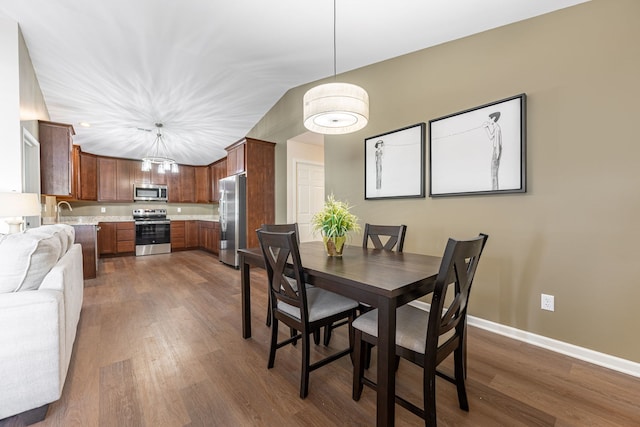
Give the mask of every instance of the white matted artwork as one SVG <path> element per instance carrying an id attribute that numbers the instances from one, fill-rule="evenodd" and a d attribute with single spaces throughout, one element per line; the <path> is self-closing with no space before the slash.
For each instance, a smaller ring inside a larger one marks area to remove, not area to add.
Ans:
<path id="1" fill-rule="evenodd" d="M 526 192 L 526 166 L 525 93 L 509 98 L 429 121 L 429 156 L 430 176 L 429 193 L 430 197 Z"/>
<path id="2" fill-rule="evenodd" d="M 424 186 L 425 180 L 424 166 L 425 160 L 425 122 L 414 125 L 365 139 L 365 199 L 400 198 L 417 198 L 425 196 Z"/>

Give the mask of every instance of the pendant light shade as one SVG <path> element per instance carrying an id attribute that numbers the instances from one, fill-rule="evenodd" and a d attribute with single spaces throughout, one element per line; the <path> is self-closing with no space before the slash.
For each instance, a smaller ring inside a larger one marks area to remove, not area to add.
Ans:
<path id="1" fill-rule="evenodd" d="M 328 83 L 311 88 L 303 97 L 303 108 L 304 126 L 311 131 L 323 134 L 344 134 L 354 132 L 365 127 L 368 122 L 369 114 L 369 100 L 367 92 L 359 86 L 346 83 Z"/>
<path id="2" fill-rule="evenodd" d="M 311 131 L 322 134 L 346 134 L 362 129 L 367 125 L 369 117 L 369 98 L 367 92 L 359 86 L 347 83 L 333 82 L 317 86 L 307 91 L 303 98 L 303 118 L 304 126 Z M 336 35 L 336 0 L 333 0 L 333 75 L 335 80 L 337 72 Z"/>

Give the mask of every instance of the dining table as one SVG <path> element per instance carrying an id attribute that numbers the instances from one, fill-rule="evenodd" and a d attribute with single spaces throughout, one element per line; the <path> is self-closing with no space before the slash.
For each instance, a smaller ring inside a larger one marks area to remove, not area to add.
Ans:
<path id="1" fill-rule="evenodd" d="M 441 257 L 405 252 L 395 252 L 365 248 L 346 244 L 341 257 L 327 256 L 323 242 L 314 241 L 300 243 L 299 250 L 307 283 L 376 307 L 379 311 L 378 316 L 378 341 L 376 426 L 393 426 L 395 419 L 395 368 L 396 311 L 398 307 L 433 291 L 441 261 Z M 238 249 L 240 261 L 242 308 L 242 334 L 245 339 L 251 338 L 250 267 L 264 267 L 264 259 L 260 248 Z"/>

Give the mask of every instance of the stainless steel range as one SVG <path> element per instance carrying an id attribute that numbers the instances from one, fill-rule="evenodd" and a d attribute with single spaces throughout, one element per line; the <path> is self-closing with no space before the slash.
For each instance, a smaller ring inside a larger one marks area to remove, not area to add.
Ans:
<path id="1" fill-rule="evenodd" d="M 170 221 L 167 217 L 166 213 L 166 209 L 135 209 L 133 211 L 136 233 L 136 256 L 167 253 L 171 253 L 170 232 Z"/>

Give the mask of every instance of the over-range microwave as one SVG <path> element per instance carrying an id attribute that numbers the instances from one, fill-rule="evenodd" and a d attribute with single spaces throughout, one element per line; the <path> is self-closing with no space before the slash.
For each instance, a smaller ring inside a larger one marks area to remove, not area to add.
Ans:
<path id="1" fill-rule="evenodd" d="M 166 202 L 168 200 L 167 187 L 166 185 L 148 184 L 134 184 L 134 201 L 162 201 Z"/>

